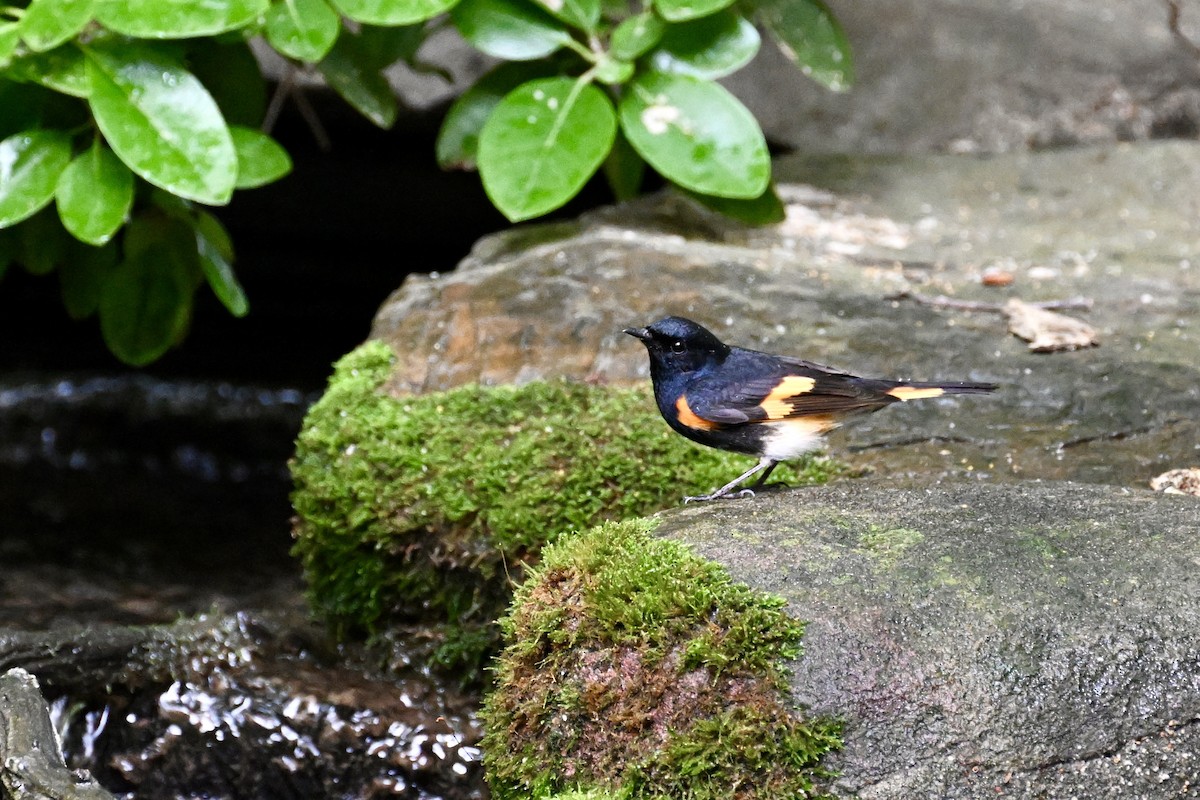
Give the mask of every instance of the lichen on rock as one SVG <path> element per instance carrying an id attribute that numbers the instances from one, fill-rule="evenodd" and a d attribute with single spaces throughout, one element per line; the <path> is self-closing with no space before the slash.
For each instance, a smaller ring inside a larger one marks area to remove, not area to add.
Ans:
<path id="1" fill-rule="evenodd" d="M 823 798 L 821 756 L 841 745 L 835 721 L 806 719 L 789 699 L 781 663 L 798 655 L 804 626 L 784 613 L 781 600 L 732 581 L 722 567 L 692 554 L 685 546 L 648 535 L 655 523 L 644 519 L 602 525 L 551 545 L 527 582 L 518 588 L 511 612 L 502 622 L 507 645 L 496 666 L 497 686 L 485 702 L 485 767 L 496 800 L 561 797 L 569 790 L 616 798 Z"/>
<path id="2" fill-rule="evenodd" d="M 376 633 L 401 622 L 449 623 L 449 636 L 440 656 L 458 666 L 477 664 L 494 640 L 494 627 L 526 565 L 535 562 L 543 546 L 567 531 L 584 529 L 605 520 L 635 517 L 677 504 L 682 496 L 721 485 L 744 468 L 744 457 L 698 447 L 671 432 L 658 415 L 647 389 L 618 388 L 566 381 L 540 381 L 518 386 L 469 386 L 418 396 L 394 396 L 383 390 L 396 360 L 389 345 L 369 341 L 339 361 L 325 395 L 309 410 L 292 459 L 295 553 L 301 559 L 313 606 L 342 633 Z M 786 482 L 821 482 L 837 467 L 816 458 L 783 473 Z"/>

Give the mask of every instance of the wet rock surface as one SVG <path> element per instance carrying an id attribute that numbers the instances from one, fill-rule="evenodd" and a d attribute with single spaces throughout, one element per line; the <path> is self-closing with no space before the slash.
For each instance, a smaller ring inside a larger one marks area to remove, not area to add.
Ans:
<path id="1" fill-rule="evenodd" d="M 1200 507 L 1193 498 L 1070 483 L 1029 481 L 1018 484 L 940 483 L 909 491 L 865 480 L 683 508 L 666 514 L 658 531 L 725 565 L 735 579 L 787 598 L 790 612 L 808 621 L 803 656 L 791 665 L 794 697 L 815 712 L 844 718 L 846 748 L 829 762 L 842 773 L 834 789 L 869 800 L 912 798 L 1186 798 L 1200 793 L 1200 585 L 1195 564 Z"/>

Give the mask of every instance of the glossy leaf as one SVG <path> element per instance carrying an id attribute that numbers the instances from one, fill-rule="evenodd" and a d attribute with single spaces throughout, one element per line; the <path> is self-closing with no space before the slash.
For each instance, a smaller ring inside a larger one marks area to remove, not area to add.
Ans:
<path id="1" fill-rule="evenodd" d="M 631 62 L 614 58 L 607 54 L 602 54 L 598 59 L 594 67 L 594 75 L 597 82 L 607 85 L 622 85 L 630 80 L 635 72 L 635 65 Z"/>
<path id="2" fill-rule="evenodd" d="M 760 37 L 754 25 L 740 15 L 729 11 L 722 11 L 699 19 L 669 26 L 658 49 L 651 55 L 650 64 L 658 71 L 688 74 L 703 78 L 715 79 L 729 75 L 749 63 L 758 51 L 760 44 Z"/>
<path id="3" fill-rule="evenodd" d="M 17 23 L 0 23 L 0 69 L 6 67 L 11 61 L 15 52 L 20 39 L 19 27 Z"/>
<path id="4" fill-rule="evenodd" d="M 236 187 L 240 189 L 259 187 L 270 183 L 288 174 L 292 168 L 292 162 L 287 152 L 274 139 L 258 130 L 239 126 L 232 126 L 230 130 L 238 160 L 238 173 Z"/>
<path id="5" fill-rule="evenodd" d="M 561 206 L 573 197 L 596 171 L 611 148 L 616 134 L 616 116 L 608 97 L 597 87 L 568 78 L 546 78 L 525 83 L 506 96 L 494 109 L 481 134 L 478 153 L 480 173 L 489 199 L 513 222 L 538 216 Z"/>
<path id="6" fill-rule="evenodd" d="M 526 81 L 551 75 L 552 67 L 543 61 L 503 63 L 482 77 L 456 100 L 449 110 L 440 129 L 436 145 L 437 161 L 443 169 L 475 169 L 479 135 L 492 111 L 505 95 Z"/>
<path id="7" fill-rule="evenodd" d="M 204 276 L 215 295 L 234 317 L 244 317 L 249 311 L 248 299 L 234 272 L 232 265 L 233 255 L 232 245 L 228 233 L 215 217 L 202 211 L 195 220 L 197 251 Z"/>
<path id="8" fill-rule="evenodd" d="M 62 301 L 69 316 L 76 321 L 90 317 L 98 308 L 103 285 L 116 265 L 118 253 L 116 243 L 101 247 L 94 247 L 77 242 L 70 250 L 57 271 Z"/>
<path id="9" fill-rule="evenodd" d="M 397 101 L 388 82 L 355 36 L 341 35 L 325 59 L 318 64 L 318 68 L 330 86 L 347 102 L 377 126 L 386 129 L 394 124 L 398 111 Z"/>
<path id="10" fill-rule="evenodd" d="M 291 58 L 315 64 L 327 55 L 336 40 L 341 28 L 341 18 L 324 0 L 281 0 L 271 7 L 266 17 L 266 39 L 279 52 Z"/>
<path id="11" fill-rule="evenodd" d="M 756 10 L 758 17 L 772 35 L 785 55 L 800 68 L 804 74 L 833 91 L 844 91 L 854 83 L 854 70 L 852 52 L 846 35 L 828 7 L 820 0 L 752 0 L 751 4 Z"/>
<path id="12" fill-rule="evenodd" d="M 457 0 L 332 0 L 339 11 L 349 18 L 366 24 L 388 26 L 407 25 L 427 20 L 450 9 Z"/>
<path id="13" fill-rule="evenodd" d="M 766 189 L 770 176 L 770 161 L 765 139 L 754 117 L 734 96 L 718 84 L 686 75 L 648 72 L 634 79 L 622 97 L 619 108 L 622 130 L 638 153 L 663 176 L 684 187 L 703 194 L 740 199 L 755 199 Z"/>
<path id="14" fill-rule="evenodd" d="M 58 178 L 71 160 L 70 140 L 64 132 L 50 130 L 30 130 L 12 135 L 0 142 L 0 228 L 8 227 L 28 218 L 47 205 L 53 197 Z"/>
<path id="15" fill-rule="evenodd" d="M 731 5 L 734 0 L 657 0 L 654 6 L 656 11 L 666 20 L 670 22 L 679 22 L 703 17 L 716 12 Z M 784 3 L 791 0 L 779 0 Z"/>
<path id="16" fill-rule="evenodd" d="M 241 28 L 255 21 L 268 10 L 270 0 L 96 0 L 95 16 L 106 28 L 132 37 L 147 39 L 177 39 L 207 36 Z"/>
<path id="17" fill-rule="evenodd" d="M 589 33 L 595 32 L 601 16 L 601 0 L 534 0 L 539 6 L 555 17 L 571 26 Z"/>
<path id="18" fill-rule="evenodd" d="M 37 83 L 64 94 L 80 98 L 86 98 L 90 91 L 90 83 L 87 76 L 85 60 L 81 51 L 75 45 L 69 44 L 48 52 L 34 54 L 15 60 L 9 68 L 10 74 L 25 80 Z"/>
<path id="19" fill-rule="evenodd" d="M 159 224 L 135 221 L 126 236 L 125 259 L 114 268 L 102 288 L 99 307 L 101 333 L 107 346 L 122 361 L 139 367 L 157 359 L 173 344 L 189 318 L 191 305 L 191 273 L 195 268 L 196 251 L 194 240 L 184 226 L 176 224 Z"/>
<path id="20" fill-rule="evenodd" d="M 133 174 L 111 151 L 97 140 L 88 151 L 76 157 L 59 177 L 56 190 L 56 201 L 60 218 L 65 228 L 80 241 L 97 246 L 106 243 L 125 222 L 133 199 Z"/>
<path id="21" fill-rule="evenodd" d="M 481 51 L 494 57 L 514 61 L 538 59 L 555 52 L 570 39 L 570 34 L 558 20 L 530 3 L 519 0 L 463 0 L 451 11 L 451 18 L 461 34 L 468 42 Z"/>
<path id="22" fill-rule="evenodd" d="M 625 19 L 613 31 L 610 42 L 610 49 L 613 56 L 620 59 L 632 61 L 653 49 L 663 37 L 666 27 L 661 18 L 649 11 Z"/>
<path id="23" fill-rule="evenodd" d="M 267 87 L 259 65 L 247 42 L 238 40 L 226 43 L 213 39 L 205 39 L 189 43 L 187 56 L 189 70 L 201 83 L 216 102 L 226 123 L 257 127 L 263 122 L 267 103 Z"/>
<path id="24" fill-rule="evenodd" d="M 91 20 L 95 4 L 94 0 L 31 0 L 20 20 L 20 37 L 30 49 L 36 52 L 46 51 L 54 48 L 79 34 Z"/>
<path id="25" fill-rule="evenodd" d="M 150 183 L 182 197 L 213 205 L 227 203 L 237 179 L 237 158 L 229 131 L 214 100 L 199 81 L 172 59 L 146 45 L 96 44 L 87 48 L 88 73 L 92 91 L 88 99 L 98 126 L 115 153 L 137 174 Z"/>

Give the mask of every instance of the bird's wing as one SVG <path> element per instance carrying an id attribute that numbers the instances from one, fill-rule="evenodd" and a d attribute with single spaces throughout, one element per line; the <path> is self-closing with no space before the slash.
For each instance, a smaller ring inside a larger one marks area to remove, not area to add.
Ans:
<path id="1" fill-rule="evenodd" d="M 734 424 L 775 421 L 807 416 L 827 416 L 836 417 L 878 409 L 897 400 L 886 393 L 887 382 L 862 379 L 841 371 L 829 370 L 809 362 L 773 357 L 768 361 L 760 358 L 743 364 L 729 361 L 717 372 L 689 388 L 687 402 L 691 411 L 700 418 L 718 424 Z"/>

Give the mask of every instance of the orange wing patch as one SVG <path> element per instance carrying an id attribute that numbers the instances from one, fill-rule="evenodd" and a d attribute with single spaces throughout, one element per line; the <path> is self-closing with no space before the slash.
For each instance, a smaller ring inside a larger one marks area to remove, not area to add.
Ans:
<path id="1" fill-rule="evenodd" d="M 815 385 L 815 381 L 812 377 L 788 376 L 781 380 L 769 394 L 761 401 L 760 405 L 766 413 L 768 421 L 786 418 L 796 410 L 790 399 L 796 396 L 811 392 Z"/>
<path id="2" fill-rule="evenodd" d="M 945 390 L 941 388 L 921 388 L 909 386 L 897 386 L 885 393 L 901 401 L 931 398 L 938 397 L 944 394 Z"/>
<path id="3" fill-rule="evenodd" d="M 675 405 L 679 421 L 684 425 L 689 428 L 701 430 L 714 430 L 718 428 L 718 424 L 702 418 L 695 414 L 689 406 L 686 395 L 681 395 L 677 400 Z"/>

